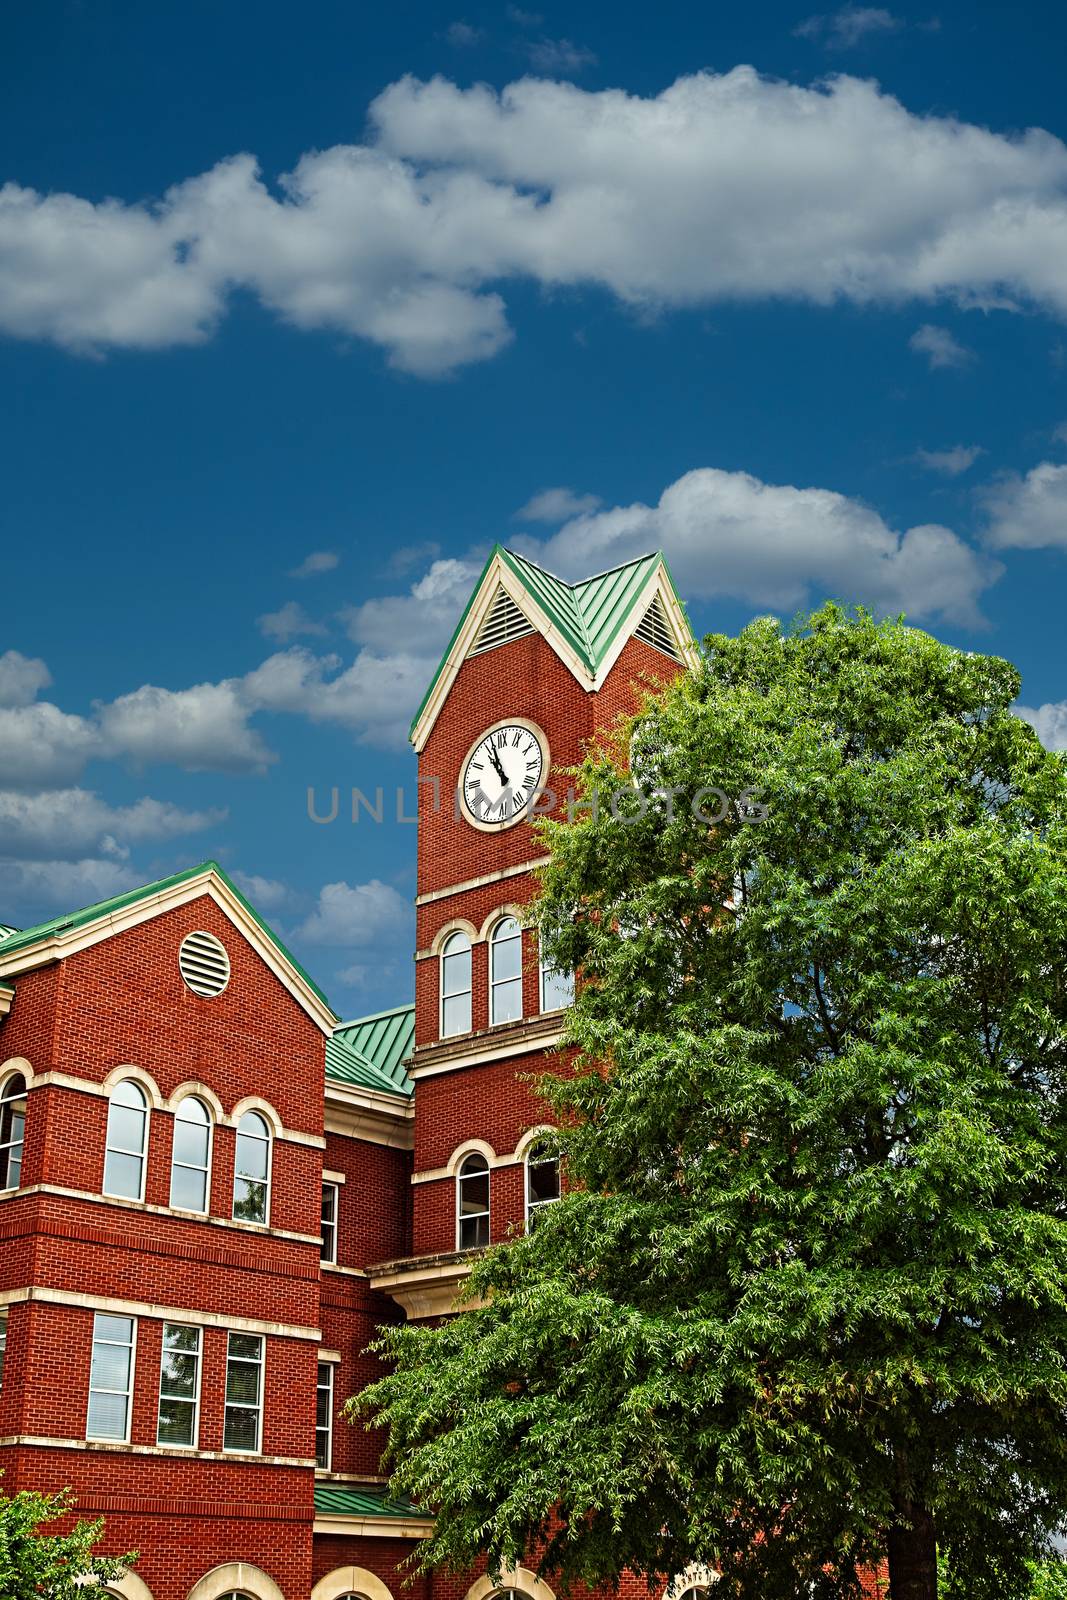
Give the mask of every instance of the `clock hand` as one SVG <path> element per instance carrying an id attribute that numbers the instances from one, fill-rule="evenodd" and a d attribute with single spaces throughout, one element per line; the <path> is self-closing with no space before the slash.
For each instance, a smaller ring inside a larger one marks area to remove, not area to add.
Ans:
<path id="1" fill-rule="evenodd" d="M 500 762 L 495 746 L 490 745 L 490 757 L 502 784 L 507 788 L 508 782 L 507 776 Z"/>

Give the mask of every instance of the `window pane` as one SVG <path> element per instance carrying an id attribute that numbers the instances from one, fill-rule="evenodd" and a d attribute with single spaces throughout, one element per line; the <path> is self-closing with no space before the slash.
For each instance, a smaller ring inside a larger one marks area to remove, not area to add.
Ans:
<path id="1" fill-rule="evenodd" d="M 207 1165 L 210 1131 L 207 1127 L 176 1119 L 174 1125 L 173 1160 L 186 1165 L 203 1167 Z"/>
<path id="2" fill-rule="evenodd" d="M 552 1160 L 533 1163 L 528 1167 L 529 1181 L 529 1196 L 531 1204 L 540 1204 L 552 1202 L 559 1198 L 560 1190 L 558 1161 Z"/>
<path id="3" fill-rule="evenodd" d="M 512 921 L 508 924 L 502 924 L 501 927 L 510 926 L 514 933 L 503 933 L 495 937 L 492 945 L 493 963 L 493 977 L 496 982 L 519 977 L 521 973 L 522 940 L 517 930 L 517 924 Z"/>
<path id="4" fill-rule="evenodd" d="M 101 1314 L 97 1314 L 94 1321 L 94 1340 L 132 1344 L 134 1323 L 133 1318 Z"/>
<path id="5" fill-rule="evenodd" d="M 443 992 L 447 995 L 452 995 L 462 991 L 468 991 L 471 987 L 471 952 L 469 948 L 454 953 L 446 954 L 443 960 Z"/>
<path id="6" fill-rule="evenodd" d="M 121 1440 L 125 1438 L 128 1400 L 126 1394 L 112 1394 L 93 1392 L 90 1396 L 87 1433 L 94 1438 Z"/>
<path id="7" fill-rule="evenodd" d="M 157 1443 L 185 1446 L 192 1446 L 195 1442 L 195 1404 L 191 1401 L 178 1400 L 160 1396 Z"/>
<path id="8" fill-rule="evenodd" d="M 2 1388 L 4 1367 L 6 1354 L 7 1334 L 8 1320 L 6 1311 L 0 1315 L 0 1388 Z"/>
<path id="9" fill-rule="evenodd" d="M 161 1375 L 161 1387 L 168 1397 L 179 1399 L 195 1399 L 196 1383 L 198 1361 L 196 1355 L 165 1352 L 163 1359 Z"/>
<path id="10" fill-rule="evenodd" d="M 267 1141 L 240 1134 L 237 1141 L 236 1172 L 238 1176 L 264 1182 L 267 1178 L 268 1166 L 268 1145 Z"/>
<path id="11" fill-rule="evenodd" d="M 460 1228 L 460 1248 L 465 1250 L 483 1247 L 489 1243 L 489 1219 L 486 1214 L 476 1217 L 462 1218 Z"/>
<path id="12" fill-rule="evenodd" d="M 94 1342 L 91 1365 L 90 1384 L 93 1389 L 127 1390 L 129 1383 L 131 1349 L 127 1346 Z"/>
<path id="13" fill-rule="evenodd" d="M 571 1005 L 574 999 L 574 983 L 573 974 L 560 972 L 545 966 L 542 970 L 542 1009 L 546 1011 L 558 1009 Z"/>
<path id="14" fill-rule="evenodd" d="M 228 1354 L 231 1359 L 257 1362 L 261 1361 L 263 1350 L 262 1337 L 258 1335 L 231 1333 L 228 1339 Z"/>
<path id="15" fill-rule="evenodd" d="M 105 1192 L 112 1196 L 139 1199 L 141 1194 L 142 1157 L 116 1153 L 108 1150 L 105 1162 L 104 1187 Z"/>
<path id="16" fill-rule="evenodd" d="M 146 1118 L 145 1112 L 112 1103 L 109 1111 L 107 1141 L 111 1148 L 139 1154 L 143 1153 Z"/>
<path id="17" fill-rule="evenodd" d="M 266 1221 L 266 1185 L 262 1183 L 255 1183 L 243 1178 L 235 1179 L 233 1215 L 237 1219 L 262 1223 Z"/>
<path id="18" fill-rule="evenodd" d="M 227 1370 L 226 1399 L 230 1403 L 253 1405 L 258 1404 L 259 1392 L 259 1366 L 231 1361 Z"/>
<path id="19" fill-rule="evenodd" d="M 238 1450 L 256 1451 L 258 1446 L 258 1415 L 257 1411 L 233 1409 L 227 1406 L 225 1413 L 224 1436 L 224 1448 Z"/>
<path id="20" fill-rule="evenodd" d="M 443 1000 L 443 1034 L 446 1036 L 471 1031 L 471 998 L 468 993 Z"/>
<path id="21" fill-rule="evenodd" d="M 176 1165 L 172 1171 L 171 1179 L 170 1204 L 174 1207 L 202 1212 L 206 1210 L 207 1200 L 207 1175 L 205 1171 Z"/>
<path id="22" fill-rule="evenodd" d="M 489 1174 L 487 1172 L 464 1177 L 460 1183 L 460 1207 L 461 1215 L 489 1210 Z"/>
<path id="23" fill-rule="evenodd" d="M 492 992 L 492 1021 L 496 1023 L 519 1019 L 522 1015 L 522 989 L 521 978 L 495 985 Z"/>
<path id="24" fill-rule="evenodd" d="M 198 1328 L 174 1324 L 164 1324 L 164 1347 L 168 1350 L 183 1352 L 199 1353 L 200 1337 L 200 1332 Z"/>

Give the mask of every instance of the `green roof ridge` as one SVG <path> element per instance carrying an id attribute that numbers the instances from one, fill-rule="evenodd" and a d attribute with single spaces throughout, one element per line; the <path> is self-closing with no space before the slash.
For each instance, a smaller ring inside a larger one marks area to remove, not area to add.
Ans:
<path id="1" fill-rule="evenodd" d="M 356 1082 L 409 1098 L 414 1089 L 404 1064 L 413 1046 L 414 1030 L 414 1005 L 406 1005 L 385 1009 L 338 1025 L 327 1045 L 327 1075 L 338 1081 Z"/>
<path id="2" fill-rule="evenodd" d="M 0 950 L 5 958 L 12 951 L 31 947 L 53 935 L 90 924 L 162 891 L 212 871 L 218 875 L 286 960 L 332 1013 L 332 1009 L 324 992 L 216 860 L 208 860 L 189 868 L 41 923 L 16 933 L 0 942 Z"/>

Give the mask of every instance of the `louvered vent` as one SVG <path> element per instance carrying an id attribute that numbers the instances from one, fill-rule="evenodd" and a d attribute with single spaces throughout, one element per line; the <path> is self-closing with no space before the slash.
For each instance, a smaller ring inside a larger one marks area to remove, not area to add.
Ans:
<path id="1" fill-rule="evenodd" d="M 470 651 L 470 655 L 478 654 L 535 632 L 533 627 L 509 594 L 501 587 Z"/>
<path id="2" fill-rule="evenodd" d="M 226 950 L 219 940 L 207 932 L 197 931 L 188 935 L 182 943 L 179 953 L 179 967 L 184 982 L 196 994 L 206 997 L 216 996 L 226 989 L 230 976 L 230 963 Z"/>
<path id="3" fill-rule="evenodd" d="M 664 653 L 674 660 L 679 662 L 680 656 L 667 622 L 660 596 L 655 595 L 641 622 L 635 630 L 636 637 Z"/>

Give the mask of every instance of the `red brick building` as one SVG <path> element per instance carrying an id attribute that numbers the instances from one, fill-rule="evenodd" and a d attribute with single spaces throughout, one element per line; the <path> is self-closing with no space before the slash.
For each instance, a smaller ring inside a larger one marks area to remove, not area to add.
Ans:
<path id="1" fill-rule="evenodd" d="M 694 645 L 662 558 L 651 555 L 575 586 L 498 547 L 487 563 L 412 727 L 420 791 L 415 1004 L 347 1024 L 218 865 L 204 865 L 28 930 L 0 929 L 0 1456 L 4 1490 L 74 1488 L 81 1514 L 107 1517 L 107 1549 L 141 1551 L 135 1571 L 113 1592 L 140 1600 L 400 1600 L 399 1565 L 427 1525 L 414 1511 L 386 1504 L 373 1435 L 345 1424 L 338 1408 L 375 1373 L 363 1350 L 384 1321 L 447 1315 L 474 1250 L 505 1237 L 558 1194 L 558 1172 L 539 1156 L 535 1131 L 544 1111 L 517 1077 L 551 1058 L 571 989 L 567 976 L 544 969 L 521 919 L 540 849 L 529 819 L 535 810 L 566 814 L 567 768 L 649 679 L 681 670 Z M 492 1585 L 435 1577 L 416 1586 L 417 1600 L 486 1600 Z M 520 1568 L 511 1587 L 550 1600 L 546 1587 Z"/>

